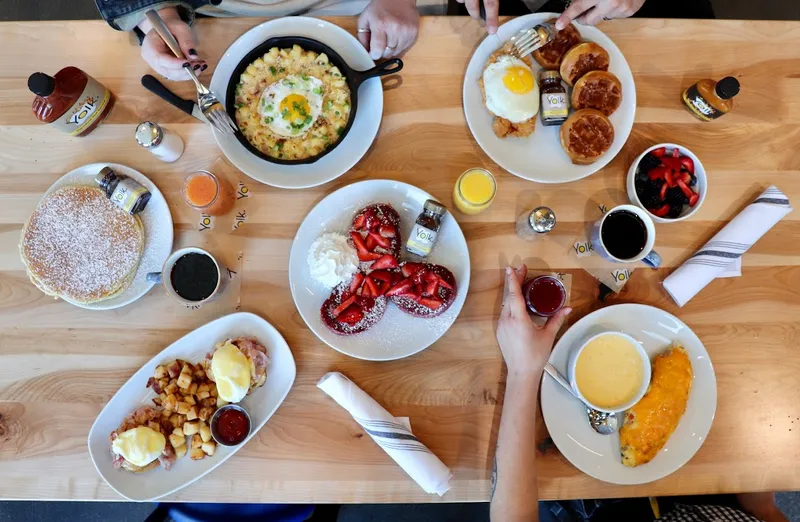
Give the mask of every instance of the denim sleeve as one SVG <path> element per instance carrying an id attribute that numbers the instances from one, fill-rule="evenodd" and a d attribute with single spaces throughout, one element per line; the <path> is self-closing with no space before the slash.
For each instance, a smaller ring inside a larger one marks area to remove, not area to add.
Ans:
<path id="1" fill-rule="evenodd" d="M 189 23 L 193 22 L 195 9 L 203 5 L 217 2 L 206 0 L 94 0 L 101 15 L 114 29 L 126 31 L 133 30 L 144 18 L 145 12 L 152 9 L 158 10 L 169 7 L 177 7 L 182 17 Z"/>

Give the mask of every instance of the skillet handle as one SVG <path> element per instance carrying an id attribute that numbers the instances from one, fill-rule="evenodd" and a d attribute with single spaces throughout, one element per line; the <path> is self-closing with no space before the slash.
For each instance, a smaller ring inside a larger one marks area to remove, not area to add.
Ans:
<path id="1" fill-rule="evenodd" d="M 377 65 L 374 67 L 365 71 L 354 71 L 354 83 L 356 87 L 360 86 L 363 82 L 371 78 L 383 76 L 396 73 L 402 70 L 403 66 L 402 60 L 398 58 L 394 58 Z"/>

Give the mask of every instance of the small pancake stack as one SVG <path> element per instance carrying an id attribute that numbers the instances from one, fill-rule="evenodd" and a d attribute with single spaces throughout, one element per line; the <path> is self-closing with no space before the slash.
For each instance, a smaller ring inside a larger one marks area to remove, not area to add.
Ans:
<path id="1" fill-rule="evenodd" d="M 614 139 L 614 127 L 607 117 L 615 112 L 621 103 L 622 97 L 621 83 L 616 76 L 608 71 L 610 60 L 608 52 L 601 46 L 593 42 L 584 42 L 576 28 L 571 24 L 556 35 L 553 41 L 533 53 L 534 58 L 544 69 L 559 70 L 563 81 L 572 88 L 571 104 L 575 111 L 561 127 L 560 137 L 562 146 L 574 164 L 586 165 L 594 162 L 611 147 Z"/>
<path id="2" fill-rule="evenodd" d="M 138 216 L 128 214 L 112 203 L 100 189 L 87 186 L 69 186 L 56 190 L 42 199 L 22 231 L 20 253 L 31 281 L 46 294 L 77 304 L 90 305 L 116 296 L 127 290 L 135 275 L 143 252 L 145 239 L 143 225 Z"/>

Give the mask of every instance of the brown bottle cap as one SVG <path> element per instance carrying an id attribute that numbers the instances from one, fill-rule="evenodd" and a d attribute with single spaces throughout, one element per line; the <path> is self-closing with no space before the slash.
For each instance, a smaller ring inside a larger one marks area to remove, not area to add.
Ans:
<path id="1" fill-rule="evenodd" d="M 736 78 L 732 77 L 726 77 L 717 82 L 715 87 L 715 91 L 718 96 L 723 99 L 728 99 L 732 98 L 738 94 L 740 90 L 740 84 Z"/>

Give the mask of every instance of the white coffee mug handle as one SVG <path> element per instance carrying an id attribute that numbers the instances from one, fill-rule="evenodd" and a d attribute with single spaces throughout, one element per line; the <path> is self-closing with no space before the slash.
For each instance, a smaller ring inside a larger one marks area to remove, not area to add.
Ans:
<path id="1" fill-rule="evenodd" d="M 641 261 L 650 267 L 655 269 L 660 267 L 662 263 L 662 258 L 655 250 L 651 250 Z"/>
<path id="2" fill-rule="evenodd" d="M 162 272 L 151 272 L 146 274 L 146 279 L 149 283 L 150 282 L 157 284 L 161 284 L 162 282 Z"/>

